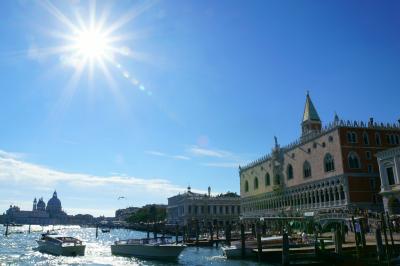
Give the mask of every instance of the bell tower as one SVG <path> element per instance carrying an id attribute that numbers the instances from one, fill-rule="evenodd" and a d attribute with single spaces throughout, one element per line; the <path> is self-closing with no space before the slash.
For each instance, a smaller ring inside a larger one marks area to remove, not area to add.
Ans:
<path id="1" fill-rule="evenodd" d="M 33 205 L 33 209 L 31 210 L 36 211 L 37 209 L 37 200 L 38 199 L 34 198 Z"/>
<path id="2" fill-rule="evenodd" d="M 302 128 L 302 138 L 306 136 L 311 133 L 317 133 L 321 132 L 321 130 L 322 124 L 318 114 L 313 104 L 309 95 L 309 92 L 307 91 L 305 107 L 303 115 L 303 119 L 301 124 Z"/>

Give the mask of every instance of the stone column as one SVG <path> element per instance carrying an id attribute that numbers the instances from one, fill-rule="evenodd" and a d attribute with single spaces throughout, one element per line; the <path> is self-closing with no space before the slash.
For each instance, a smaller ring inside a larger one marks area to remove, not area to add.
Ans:
<path id="1" fill-rule="evenodd" d="M 315 201 L 314 206 L 316 208 L 320 207 L 319 206 L 320 201 L 319 200 L 319 192 L 320 191 L 316 190 L 314 192 L 314 203 Z"/>
<path id="2" fill-rule="evenodd" d="M 400 156 L 395 156 L 394 159 L 394 171 L 396 184 L 400 184 Z"/>
<path id="3" fill-rule="evenodd" d="M 335 206 L 339 205 L 340 198 L 339 191 L 337 186 L 335 186 L 333 190 L 334 195 L 333 195 L 335 200 L 334 203 Z"/>
<path id="4" fill-rule="evenodd" d="M 328 191 L 327 189 L 328 193 L 329 201 L 329 206 L 332 206 L 333 204 L 333 198 L 332 187 L 328 187 Z"/>

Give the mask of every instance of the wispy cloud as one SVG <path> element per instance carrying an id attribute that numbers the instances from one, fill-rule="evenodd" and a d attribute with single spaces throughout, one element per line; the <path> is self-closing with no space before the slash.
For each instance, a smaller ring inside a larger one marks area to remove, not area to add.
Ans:
<path id="1" fill-rule="evenodd" d="M 172 158 L 180 160 L 190 160 L 190 157 L 189 157 L 182 155 L 176 155 L 172 156 Z"/>
<path id="2" fill-rule="evenodd" d="M 227 151 L 215 149 L 208 149 L 197 146 L 193 146 L 188 149 L 188 150 L 192 155 L 197 156 L 209 157 L 224 158 L 232 156 L 232 153 L 231 153 Z"/>
<path id="3" fill-rule="evenodd" d="M 145 151 L 146 154 L 157 156 L 163 157 L 167 156 L 166 154 L 158 151 L 154 151 L 150 150 L 152 151 Z"/>
<path id="4" fill-rule="evenodd" d="M 79 188 L 112 187 L 122 187 L 134 191 L 143 189 L 152 193 L 162 194 L 166 197 L 185 190 L 185 188 L 173 184 L 168 180 L 160 178 L 145 179 L 131 176 L 121 175 L 102 176 L 79 173 L 71 173 L 55 170 L 48 167 L 26 162 L 20 159 L 13 153 L 9 153 L 4 151 L 0 151 L 0 182 L 10 182 L 21 183 L 27 185 L 31 184 L 36 186 L 49 187 L 55 187 L 61 184 L 65 184 Z"/>
<path id="5" fill-rule="evenodd" d="M 181 155 L 170 155 L 163 152 L 151 150 L 147 151 L 145 151 L 146 154 L 156 156 L 168 158 L 172 159 L 181 160 L 190 160 L 191 158 L 187 156 Z"/>
<path id="6" fill-rule="evenodd" d="M 7 158 L 20 159 L 25 157 L 26 155 L 25 153 L 13 152 L 6 152 L 2 150 L 0 150 L 0 158 Z"/>

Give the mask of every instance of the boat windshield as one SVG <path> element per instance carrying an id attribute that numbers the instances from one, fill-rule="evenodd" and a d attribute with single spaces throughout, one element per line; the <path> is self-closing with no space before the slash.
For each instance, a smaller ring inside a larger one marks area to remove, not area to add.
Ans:
<path id="1" fill-rule="evenodd" d="M 116 245 L 127 245 L 131 244 L 142 245 L 157 245 L 168 244 L 172 243 L 171 238 L 165 237 L 161 237 L 157 238 L 152 238 L 134 239 L 120 240 L 115 242 Z"/>

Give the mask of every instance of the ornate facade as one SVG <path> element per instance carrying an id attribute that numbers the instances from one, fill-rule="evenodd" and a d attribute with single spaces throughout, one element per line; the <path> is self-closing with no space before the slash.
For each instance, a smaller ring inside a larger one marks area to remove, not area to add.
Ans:
<path id="1" fill-rule="evenodd" d="M 396 147 L 385 151 L 379 152 L 377 156 L 379 166 L 381 181 L 381 194 L 383 198 L 383 203 L 385 211 L 387 211 L 391 214 L 400 214 L 400 147 Z"/>
<path id="2" fill-rule="evenodd" d="M 231 223 L 235 223 L 239 221 L 240 207 L 240 198 L 238 195 L 231 193 L 224 194 L 216 196 L 211 196 L 210 189 L 208 194 L 193 193 L 189 186 L 187 192 L 168 198 L 167 215 L 167 223 L 170 224 L 187 225 L 196 222 L 198 222 L 201 227 L 217 224 L 221 226 Z"/>
<path id="3" fill-rule="evenodd" d="M 369 123 L 344 121 L 335 114 L 333 122 L 324 127 L 313 104 L 309 95 L 307 93 L 305 108 L 301 125 L 302 129 L 301 137 L 294 143 L 281 147 L 275 137 L 275 145 L 271 153 L 245 166 L 239 168 L 242 217 L 250 219 L 259 217 L 295 214 L 299 214 L 310 211 L 321 212 L 336 209 L 351 211 L 358 208 L 379 211 L 383 208 L 382 201 L 379 194 L 380 182 L 378 166 L 374 156 L 377 152 L 400 145 L 400 124 L 376 124 L 371 117 Z"/>

